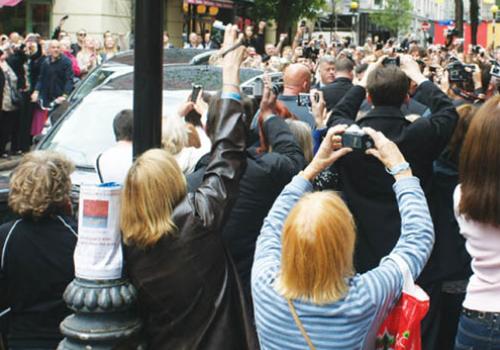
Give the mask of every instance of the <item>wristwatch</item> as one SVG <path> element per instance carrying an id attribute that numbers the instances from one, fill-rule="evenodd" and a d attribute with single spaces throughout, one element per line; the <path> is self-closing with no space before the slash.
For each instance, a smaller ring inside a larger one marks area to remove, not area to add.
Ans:
<path id="1" fill-rule="evenodd" d="M 394 176 L 402 172 L 410 169 L 410 164 L 407 162 L 403 162 L 389 169 L 390 168 L 385 168 L 387 173 L 388 173 L 393 176 Z"/>

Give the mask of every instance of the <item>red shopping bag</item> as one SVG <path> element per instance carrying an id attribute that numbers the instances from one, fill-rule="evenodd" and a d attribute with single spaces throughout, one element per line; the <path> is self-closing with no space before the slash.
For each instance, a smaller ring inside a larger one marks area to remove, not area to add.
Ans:
<path id="1" fill-rule="evenodd" d="M 419 286 L 415 285 L 408 266 L 402 258 L 396 255 L 389 257 L 396 262 L 403 273 L 404 279 L 403 291 L 400 298 L 388 315 L 379 329 L 377 334 L 376 345 L 376 350 L 421 350 L 421 321 L 425 316 L 429 308 L 429 297 Z"/>

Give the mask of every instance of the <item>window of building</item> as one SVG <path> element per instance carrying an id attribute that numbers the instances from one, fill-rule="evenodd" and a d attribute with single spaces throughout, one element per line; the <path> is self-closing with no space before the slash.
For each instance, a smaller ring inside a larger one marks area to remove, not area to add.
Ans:
<path id="1" fill-rule="evenodd" d="M 43 37 L 47 38 L 50 37 L 50 23 L 52 7 L 52 0 L 26 0 L 13 7 L 4 7 L 0 8 L 0 33 L 18 32 L 23 35 L 32 32 L 38 33 Z"/>

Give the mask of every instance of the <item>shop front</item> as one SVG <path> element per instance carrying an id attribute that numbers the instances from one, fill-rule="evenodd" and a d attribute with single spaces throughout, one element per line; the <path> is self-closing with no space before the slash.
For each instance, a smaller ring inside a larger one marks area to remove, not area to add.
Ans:
<path id="1" fill-rule="evenodd" d="M 25 0 L 14 6 L 5 6 L 0 8 L 0 33 L 18 32 L 22 34 L 33 32 L 39 33 L 44 37 L 49 37 L 50 35 L 52 11 L 52 0 Z"/>

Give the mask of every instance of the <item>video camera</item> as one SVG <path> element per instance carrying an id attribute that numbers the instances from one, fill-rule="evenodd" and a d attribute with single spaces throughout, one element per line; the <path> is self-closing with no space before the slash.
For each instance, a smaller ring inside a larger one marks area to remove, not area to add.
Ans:
<path id="1" fill-rule="evenodd" d="M 451 63 L 449 63 L 447 67 L 449 79 L 450 82 L 461 82 L 472 81 L 472 75 L 475 70 L 475 65 L 470 65 L 464 64 L 455 58 Z"/>

